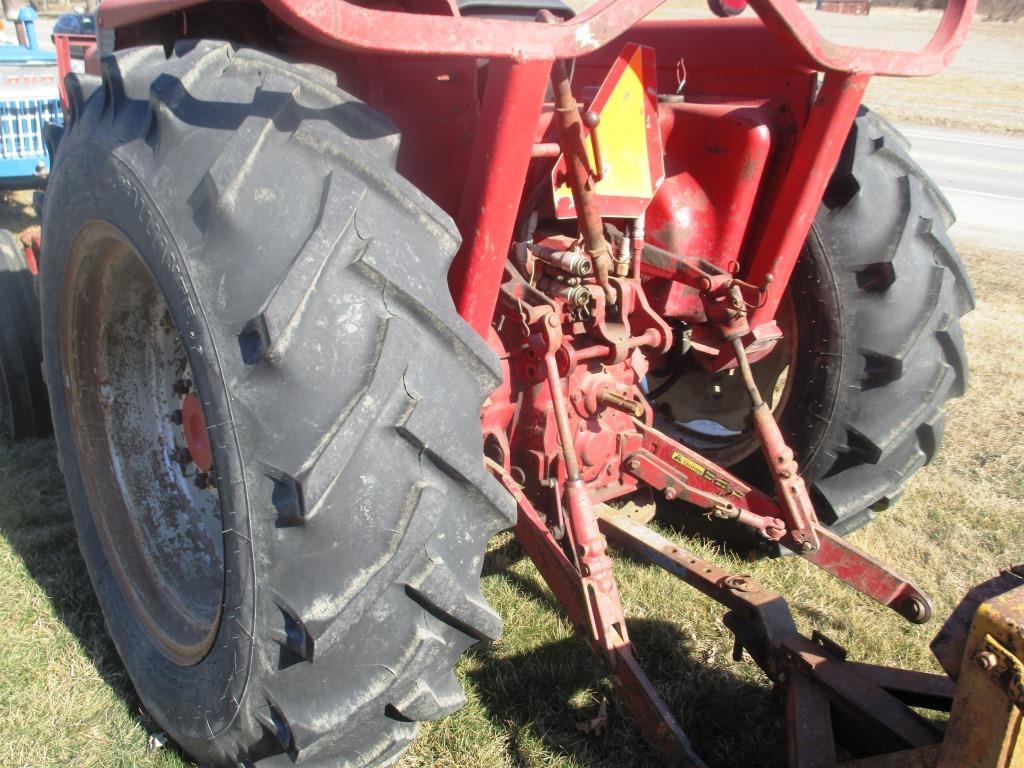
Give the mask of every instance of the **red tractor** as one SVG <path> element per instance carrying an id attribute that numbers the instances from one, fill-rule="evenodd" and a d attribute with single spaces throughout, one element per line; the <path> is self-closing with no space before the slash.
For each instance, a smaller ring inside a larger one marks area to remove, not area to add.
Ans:
<path id="1" fill-rule="evenodd" d="M 51 131 L 55 165 L 45 195 L 39 284 L 43 356 L 56 440 L 85 560 L 108 626 L 142 702 L 178 744 L 204 766 L 374 766 L 392 764 L 410 744 L 419 722 L 451 714 L 464 700 L 451 666 L 471 643 L 498 635 L 502 622 L 481 596 L 479 580 L 487 540 L 510 525 L 580 632 L 588 638 L 665 765 L 703 765 L 634 656 L 606 549 L 609 540 L 668 569 L 725 604 L 737 643 L 780 685 L 815 742 L 813 760 L 794 731 L 794 765 L 834 765 L 828 710 L 876 724 L 888 716 L 850 690 L 895 696 L 906 711 L 888 725 L 887 749 L 920 746 L 930 733 L 910 707 L 952 699 L 945 683 L 920 674 L 824 678 L 815 659 L 840 654 L 825 638 L 799 636 L 781 597 L 673 547 L 622 505 L 654 490 L 671 506 L 755 552 L 800 556 L 915 623 L 931 618 L 931 601 L 910 582 L 841 538 L 896 501 L 909 477 L 938 451 L 946 400 L 965 391 L 967 370 L 959 318 L 973 307 L 972 287 L 946 233 L 953 213 L 893 127 L 860 105 L 871 75 L 920 76 L 938 71 L 963 43 L 975 0 L 950 0 L 934 39 L 918 54 L 828 44 L 791 0 L 714 3 L 719 18 L 643 21 L 662 0 L 603 0 L 578 15 L 559 0 L 326 0 L 103 0 L 98 54 L 67 80 L 67 126 Z M 804 684 L 785 672 L 803 658 Z"/>

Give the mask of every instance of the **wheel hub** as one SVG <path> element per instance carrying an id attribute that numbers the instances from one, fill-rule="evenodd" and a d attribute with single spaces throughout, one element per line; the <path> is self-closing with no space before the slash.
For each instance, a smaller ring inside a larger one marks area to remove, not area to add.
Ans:
<path id="1" fill-rule="evenodd" d="M 670 388 L 654 400 L 656 410 L 666 423 L 662 426 L 666 433 L 688 446 L 709 456 L 721 465 L 731 466 L 757 451 L 760 444 L 749 422 L 750 406 L 746 388 L 736 368 L 713 373 L 694 364 Z M 778 310 L 777 320 L 783 331 L 783 337 L 772 352 L 751 367 L 759 390 L 771 408 L 778 414 L 785 408 L 792 386 L 788 373 L 795 367 L 797 347 L 796 319 L 791 298 L 787 294 Z"/>
<path id="2" fill-rule="evenodd" d="M 184 397 L 181 410 L 182 414 L 182 429 L 189 454 L 192 462 L 204 473 L 210 473 L 213 468 L 213 455 L 200 399 L 195 392 L 191 392 Z"/>
<path id="3" fill-rule="evenodd" d="M 110 569 L 116 578 L 126 602 L 156 646 L 175 663 L 189 665 L 199 662 L 212 647 L 220 622 L 225 573 L 222 515 L 214 482 L 214 460 L 203 411 L 203 394 L 196 389 L 180 329 L 176 326 L 160 286 L 141 255 L 119 230 L 103 222 L 90 222 L 79 232 L 70 249 L 64 290 L 62 362 L 76 462 L 92 519 Z"/>

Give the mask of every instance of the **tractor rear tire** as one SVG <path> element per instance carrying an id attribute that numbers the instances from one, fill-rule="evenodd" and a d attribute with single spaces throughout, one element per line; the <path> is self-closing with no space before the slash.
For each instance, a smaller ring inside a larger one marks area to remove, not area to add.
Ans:
<path id="1" fill-rule="evenodd" d="M 908 478 L 937 455 L 943 432 L 946 401 L 965 393 L 969 373 L 960 318 L 974 307 L 974 295 L 967 273 L 946 232 L 955 219 L 950 206 L 929 177 L 908 155 L 909 143 L 888 123 L 863 107 L 853 126 L 790 285 L 799 339 L 792 390 L 779 424 L 794 449 L 823 523 L 842 535 L 859 528 L 901 496 Z"/>
<path id="2" fill-rule="evenodd" d="M 43 381 L 39 323 L 39 310 L 32 273 L 26 260 L 23 247 L 16 236 L 8 230 L 0 230 L 0 440 L 16 440 L 47 436 L 50 431 L 50 414 L 45 385 Z"/>
<path id="3" fill-rule="evenodd" d="M 497 358 L 456 313 L 445 278 L 459 239 L 453 221 L 393 170 L 399 140 L 390 121 L 335 87 L 332 74 L 229 44 L 203 41 L 125 50 L 103 60 L 103 77 L 71 81 L 72 119 L 60 142 L 46 199 L 42 288 L 43 339 L 56 431 L 80 545 L 108 627 L 144 707 L 182 749 L 204 766 L 379 766 L 393 764 L 412 741 L 418 722 L 450 714 L 465 701 L 452 665 L 469 644 L 499 635 L 501 621 L 480 594 L 479 579 L 487 540 L 515 522 L 513 501 L 484 468 L 479 411 L 500 376 Z M 203 419 L 194 422 L 174 404 L 197 393 Z M 213 468 L 204 473 L 195 446 L 210 448 Z M 179 444 L 181 420 L 203 427 Z"/>
<path id="4" fill-rule="evenodd" d="M 822 523 L 841 536 L 854 531 L 899 499 L 909 478 L 936 455 L 942 438 L 946 401 L 964 393 L 969 372 L 959 319 L 975 305 L 970 281 L 947 233 L 955 218 L 942 193 L 908 154 L 909 143 L 889 124 L 863 107 L 854 123 L 794 271 L 778 318 L 786 334 L 774 352 L 752 366 L 763 395 L 770 396 L 779 426 L 795 454 Z M 678 379 L 658 394 L 672 425 L 685 425 L 678 437 L 759 488 L 774 494 L 775 487 L 749 420 L 748 398 L 740 377 L 713 375 L 693 364 L 677 372 Z M 696 518 L 682 504 L 672 517 L 693 530 L 775 554 L 779 549 L 728 522 Z"/>

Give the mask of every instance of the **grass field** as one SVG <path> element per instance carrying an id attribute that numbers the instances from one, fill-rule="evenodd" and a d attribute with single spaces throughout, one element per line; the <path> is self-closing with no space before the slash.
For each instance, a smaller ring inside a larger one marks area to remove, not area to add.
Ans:
<path id="1" fill-rule="evenodd" d="M 869 85 L 864 102 L 894 122 L 920 124 L 1017 134 L 1024 134 L 1024 23 L 989 22 L 979 16 L 975 20 L 963 46 L 947 70 L 928 78 L 874 78 Z M 829 39 L 843 43 L 875 47 L 916 50 L 924 45 L 938 24 L 940 12 L 874 7 L 868 18 L 816 12 L 805 6 L 807 13 Z"/>
<path id="2" fill-rule="evenodd" d="M 149 751 L 148 742 L 156 728 L 141 709 L 105 631 L 77 547 L 52 441 L 39 441 L 20 445 L 0 444 L 0 631 L 5 643 L 0 668 L 0 766 L 146 766 L 181 766 L 190 764 L 170 747 Z M 945 450 L 913 480 L 903 500 L 852 539 L 861 547 L 900 566 L 936 599 L 939 617 L 945 616 L 968 586 L 1024 555 L 1024 452 L 1018 431 L 1024 420 L 1024 350 L 1005 335 L 1023 321 L 1021 254 L 963 249 L 978 291 L 978 309 L 965 320 L 973 377 L 970 393 L 950 407 Z M 628 768 L 651 765 L 652 758 L 581 643 L 575 639 L 546 588 L 508 533 L 493 541 L 483 580 L 485 594 L 507 620 L 502 640 L 470 651 L 457 668 L 470 700 L 459 714 L 426 726 L 401 768 L 535 767 Z M 781 708 L 755 666 L 730 660 L 731 643 L 717 606 L 660 572 L 621 557 L 616 566 L 634 637 L 644 662 L 702 754 L 714 767 L 783 765 L 784 727 Z M 802 630 L 818 627 L 849 648 L 854 658 L 921 669 L 937 669 L 926 648 L 935 627 L 912 627 L 796 559 L 744 563 L 704 542 L 678 538 L 680 542 L 787 595 Z M 601 737 L 580 733 L 575 724 L 594 714 L 605 697 L 610 701 L 608 729 Z M 20 196 L 0 216 L 9 227 L 29 220 Z"/>

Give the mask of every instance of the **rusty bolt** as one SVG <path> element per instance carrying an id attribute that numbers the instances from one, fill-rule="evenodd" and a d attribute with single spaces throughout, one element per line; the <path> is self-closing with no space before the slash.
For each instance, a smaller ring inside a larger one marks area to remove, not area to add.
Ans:
<path id="1" fill-rule="evenodd" d="M 802 552 L 809 552 L 814 551 L 814 545 L 809 541 L 804 541 L 800 543 L 800 548 Z"/>
<path id="2" fill-rule="evenodd" d="M 975 657 L 979 667 L 984 671 L 988 671 L 994 669 L 998 663 L 998 659 L 995 654 L 989 651 L 983 651 L 978 653 Z"/>
<path id="3" fill-rule="evenodd" d="M 183 420 L 182 409 L 176 409 L 171 412 L 169 419 L 170 419 L 171 423 L 178 425 L 182 424 Z"/>
<path id="4" fill-rule="evenodd" d="M 171 456 L 174 461 L 182 465 L 187 464 L 191 462 L 191 454 L 187 448 L 177 448 L 172 451 Z"/>
<path id="5" fill-rule="evenodd" d="M 723 580 L 723 584 L 726 588 L 741 591 L 746 591 L 750 582 L 748 578 L 743 575 L 735 574 L 727 577 Z"/>
<path id="6" fill-rule="evenodd" d="M 668 486 L 664 491 L 664 495 L 667 500 L 672 500 L 676 498 L 677 494 L 676 488 L 672 486 Z"/>

